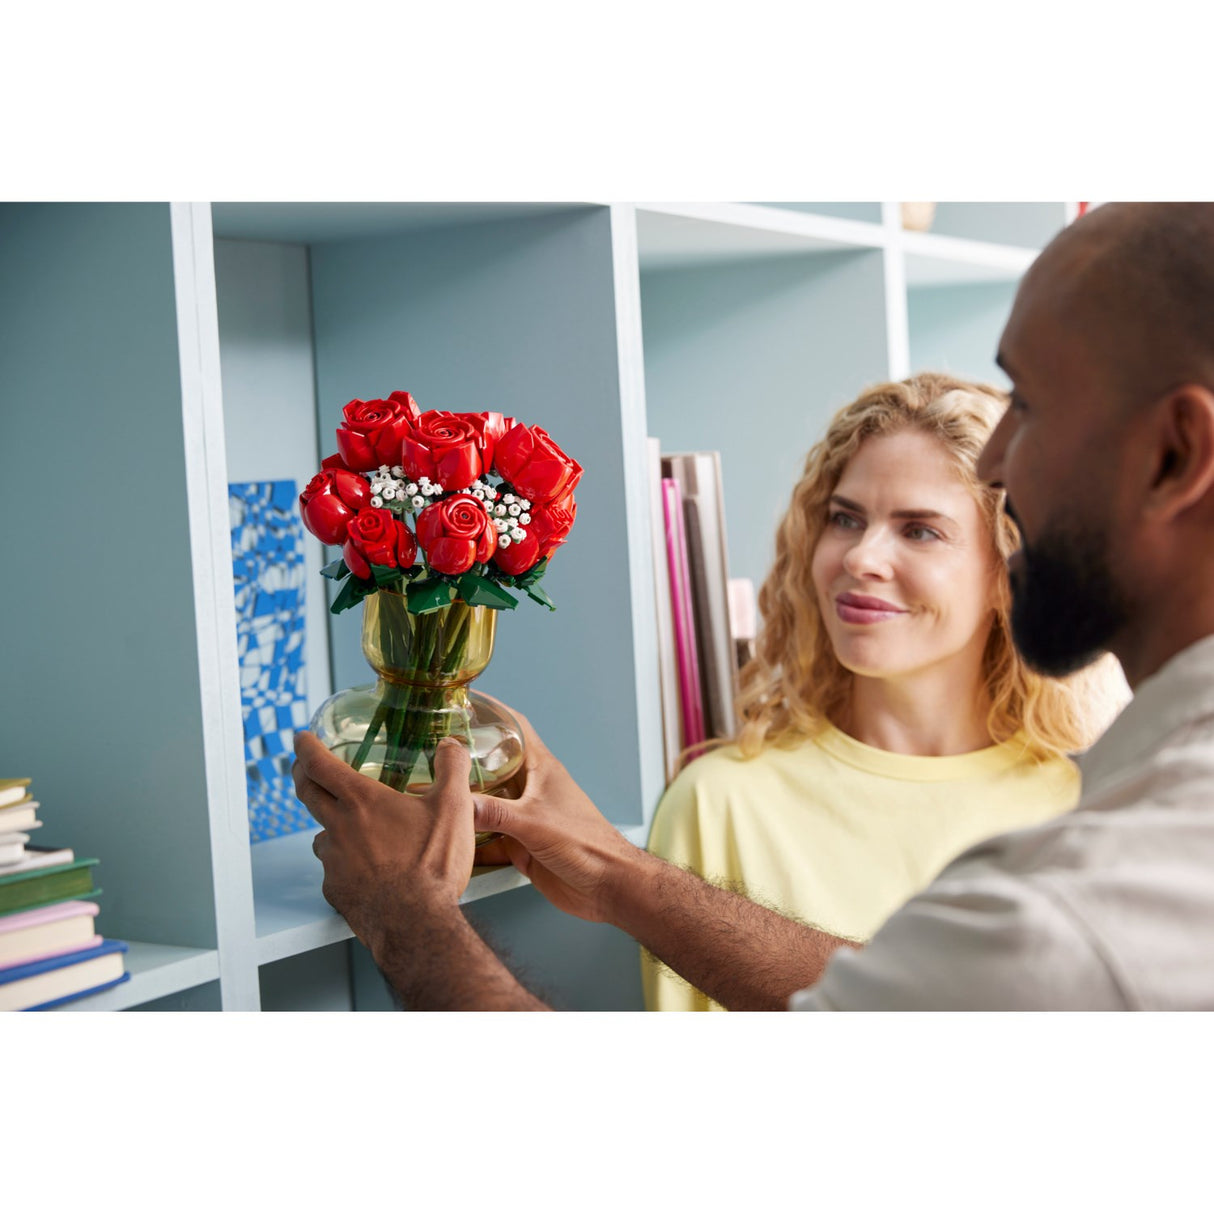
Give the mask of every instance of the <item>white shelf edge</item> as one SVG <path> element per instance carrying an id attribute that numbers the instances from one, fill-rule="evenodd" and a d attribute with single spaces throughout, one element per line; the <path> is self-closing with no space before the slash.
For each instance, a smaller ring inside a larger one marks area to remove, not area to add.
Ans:
<path id="1" fill-rule="evenodd" d="M 861 221 L 741 203 L 705 202 L 639 202 L 635 204 L 638 213 L 658 214 L 698 220 L 750 230 L 773 232 L 822 240 L 844 247 L 883 248 L 888 242 L 888 231 L 881 223 Z"/>
<path id="2" fill-rule="evenodd" d="M 257 938 L 257 962 L 260 966 L 353 938 L 353 933 L 343 918 L 334 911 L 322 918 Z M 475 872 L 459 903 L 465 904 L 528 885 L 528 879 L 512 867 L 504 866 L 500 868 L 485 869 Z"/>
<path id="3" fill-rule="evenodd" d="M 1039 250 L 1018 246 L 1003 245 L 925 232 L 910 232 L 898 230 L 893 236 L 896 247 L 900 248 L 907 259 L 908 286 L 917 285 L 913 266 L 914 258 L 951 263 L 958 266 L 998 272 L 999 276 L 1010 280 L 1020 277 L 1039 254 Z"/>
<path id="4" fill-rule="evenodd" d="M 124 962 L 130 979 L 102 992 L 66 1003 L 53 1011 L 113 1011 L 126 1009 L 219 979 L 219 953 L 213 949 L 197 949 L 130 941 Z"/>

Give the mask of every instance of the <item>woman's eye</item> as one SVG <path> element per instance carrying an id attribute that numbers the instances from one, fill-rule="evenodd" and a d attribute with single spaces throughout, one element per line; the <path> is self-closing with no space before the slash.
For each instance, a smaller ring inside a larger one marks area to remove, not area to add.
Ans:
<path id="1" fill-rule="evenodd" d="M 910 539 L 916 541 L 923 541 L 936 540 L 940 538 L 939 533 L 928 527 L 920 525 L 912 525 L 906 529 L 905 535 Z"/>
<path id="2" fill-rule="evenodd" d="M 859 528 L 861 525 L 858 519 L 851 515 L 837 511 L 830 513 L 828 521 L 830 525 L 837 528 L 847 530 Z"/>

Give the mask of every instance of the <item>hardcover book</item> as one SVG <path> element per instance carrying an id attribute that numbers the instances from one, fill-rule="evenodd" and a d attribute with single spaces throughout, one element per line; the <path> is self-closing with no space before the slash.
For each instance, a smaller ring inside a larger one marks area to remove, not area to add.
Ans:
<path id="1" fill-rule="evenodd" d="M 22 832 L 0 834 L 0 871 L 21 861 L 25 858 L 25 846 L 29 841 L 30 836 Z"/>
<path id="2" fill-rule="evenodd" d="M 37 821 L 36 812 L 39 807 L 39 802 L 31 800 L 26 801 L 0 809 L 0 833 L 27 830 L 42 824 Z"/>
<path id="3" fill-rule="evenodd" d="M 0 916 L 0 969 L 101 943 L 94 926 L 99 907 L 94 903 L 71 900 L 32 910 Z"/>
<path id="4" fill-rule="evenodd" d="M 0 780 L 0 808 L 20 802 L 29 796 L 28 787 L 31 782 L 29 778 L 5 778 Z"/>
<path id="5" fill-rule="evenodd" d="M 130 978 L 125 971 L 124 956 L 128 947 L 124 941 L 102 940 L 100 945 L 0 970 L 0 1011 L 41 1010 L 111 987 Z"/>
<path id="6" fill-rule="evenodd" d="M 36 868 L 10 874 L 0 874 L 0 915 L 100 893 L 93 885 L 92 867 L 99 862 L 95 859 L 77 859 L 68 864 L 43 868 Z"/>
<path id="7" fill-rule="evenodd" d="M 38 869 L 60 866 L 72 863 L 75 858 L 73 851 L 67 848 L 25 847 L 23 855 L 15 862 L 0 869 L 0 874 L 7 876 Z"/>

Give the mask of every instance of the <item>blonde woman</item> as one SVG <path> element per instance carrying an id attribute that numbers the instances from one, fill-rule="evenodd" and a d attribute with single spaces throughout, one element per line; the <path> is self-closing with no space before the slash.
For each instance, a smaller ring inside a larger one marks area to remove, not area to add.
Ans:
<path id="1" fill-rule="evenodd" d="M 974 471 L 979 452 L 1007 405 L 1007 396 L 990 387 L 933 373 L 873 388 L 835 415 L 824 439 L 811 450 L 777 535 L 775 563 L 759 595 L 762 624 L 755 657 L 742 672 L 737 738 L 688 764 L 667 789 L 651 828 L 648 850 L 836 936 L 861 943 L 960 852 L 985 838 L 1043 821 L 1073 807 L 1079 796 L 1079 772 L 1067 755 L 1087 748 L 1129 693 L 1112 660 L 1067 681 L 1042 678 L 1028 669 L 1011 645 L 1006 557 L 1020 545 L 1014 526 L 1002 509 L 1002 494 L 980 484 Z M 653 1010 L 719 1010 L 717 1005 L 643 952 L 645 1003 Z"/>

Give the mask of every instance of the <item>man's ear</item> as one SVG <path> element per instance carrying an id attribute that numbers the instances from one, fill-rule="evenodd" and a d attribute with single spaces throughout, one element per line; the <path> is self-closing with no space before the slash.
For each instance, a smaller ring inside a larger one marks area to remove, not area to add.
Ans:
<path id="1" fill-rule="evenodd" d="M 1168 521 L 1208 498 L 1214 503 L 1214 391 L 1201 385 L 1187 384 L 1173 390 L 1157 405 L 1157 426 L 1154 432 L 1157 452 L 1155 473 L 1148 490 L 1147 513 L 1157 521 Z"/>

